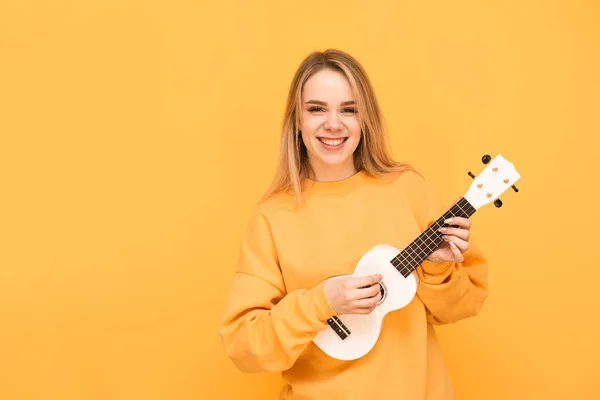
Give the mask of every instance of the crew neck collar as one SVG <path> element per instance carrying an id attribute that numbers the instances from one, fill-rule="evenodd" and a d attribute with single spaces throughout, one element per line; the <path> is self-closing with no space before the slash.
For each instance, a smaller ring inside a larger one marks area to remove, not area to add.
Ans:
<path id="1" fill-rule="evenodd" d="M 365 183 L 368 178 L 367 172 L 363 169 L 351 176 L 341 180 L 325 182 L 316 181 L 308 178 L 306 180 L 308 190 L 313 193 L 330 194 L 346 192 L 351 190 Z"/>

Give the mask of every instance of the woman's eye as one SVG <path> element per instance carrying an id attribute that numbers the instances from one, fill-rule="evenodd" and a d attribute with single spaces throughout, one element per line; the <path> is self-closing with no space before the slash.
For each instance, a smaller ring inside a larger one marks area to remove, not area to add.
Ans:
<path id="1" fill-rule="evenodd" d="M 326 110 L 322 107 L 313 106 L 313 107 L 308 108 L 308 111 L 311 112 L 323 112 Z M 353 114 L 357 112 L 358 111 L 354 108 L 344 108 L 342 111 L 342 112 L 347 114 L 348 113 Z"/>

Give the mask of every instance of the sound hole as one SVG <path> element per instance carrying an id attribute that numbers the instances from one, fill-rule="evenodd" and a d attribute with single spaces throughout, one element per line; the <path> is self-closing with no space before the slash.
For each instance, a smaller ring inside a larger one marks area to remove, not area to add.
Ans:
<path id="1" fill-rule="evenodd" d="M 383 283 L 384 282 L 378 282 L 378 283 L 380 287 L 381 296 L 382 296 L 380 301 L 376 304 L 381 304 L 384 300 L 387 293 L 385 286 Z"/>

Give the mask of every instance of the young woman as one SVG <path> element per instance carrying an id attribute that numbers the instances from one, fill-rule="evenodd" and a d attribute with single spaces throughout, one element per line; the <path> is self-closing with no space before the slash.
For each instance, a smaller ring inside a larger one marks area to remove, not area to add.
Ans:
<path id="1" fill-rule="evenodd" d="M 424 178 L 410 166 L 393 160 L 388 150 L 383 118 L 371 84 L 362 66 L 348 54 L 335 50 L 311 53 L 299 66 L 290 88 L 282 131 L 279 163 L 272 185 L 256 206 L 242 241 L 236 270 L 220 327 L 220 334 L 227 354 L 242 372 L 281 372 L 286 384 L 282 392 L 283 399 L 451 399 L 454 395 L 433 326 L 455 322 L 478 313 L 487 295 L 487 262 L 470 241 L 471 220 L 456 217 L 443 233 L 445 242 L 416 269 L 419 281 L 416 295 L 410 304 L 385 316 L 377 344 L 362 358 L 343 362 L 327 355 L 311 341 L 327 325 L 326 321 L 334 315 L 372 312 L 381 297 L 378 282 L 381 276 L 351 277 L 358 261 L 375 244 L 389 244 L 402 250 L 447 210 Z M 326 279 L 346 274 L 343 279 Z"/>

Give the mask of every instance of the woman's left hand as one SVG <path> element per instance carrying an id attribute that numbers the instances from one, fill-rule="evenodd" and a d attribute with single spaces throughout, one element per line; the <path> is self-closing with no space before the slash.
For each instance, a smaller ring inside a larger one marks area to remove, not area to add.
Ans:
<path id="1" fill-rule="evenodd" d="M 426 259 L 432 262 L 463 262 L 464 258 L 463 254 L 469 249 L 469 237 L 471 225 L 471 221 L 469 219 L 461 217 L 454 217 L 443 222 L 449 225 L 456 226 L 458 227 L 444 227 L 437 230 L 443 235 L 444 243 Z"/>

